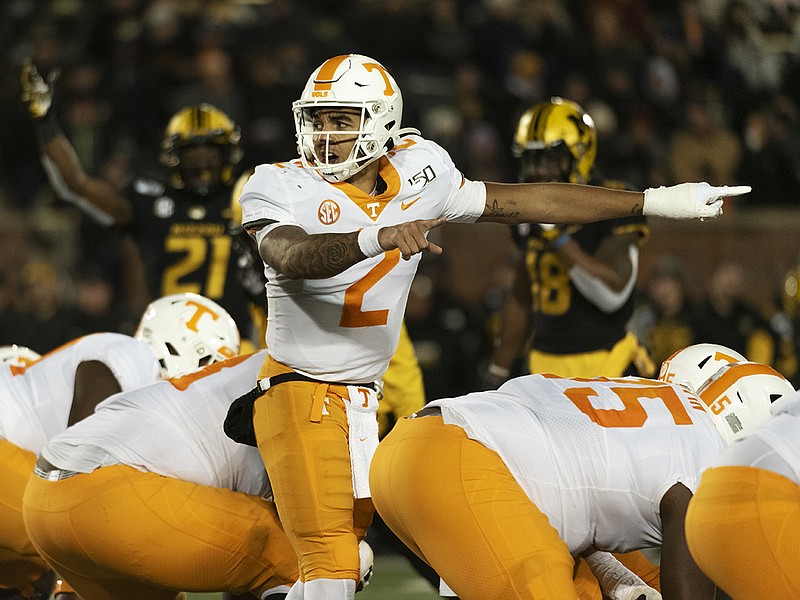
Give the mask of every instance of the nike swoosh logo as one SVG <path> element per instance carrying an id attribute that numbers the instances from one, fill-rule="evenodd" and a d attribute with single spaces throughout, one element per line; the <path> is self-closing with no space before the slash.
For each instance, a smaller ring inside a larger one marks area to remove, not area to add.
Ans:
<path id="1" fill-rule="evenodd" d="M 416 202 L 420 200 L 419 196 L 414 199 L 408 202 L 404 201 L 401 202 L 401 210 L 405 211 L 406 210 L 416 203 Z"/>
<path id="2" fill-rule="evenodd" d="M 360 437 L 359 440 L 361 442 L 366 441 L 367 439 L 367 437 Z"/>

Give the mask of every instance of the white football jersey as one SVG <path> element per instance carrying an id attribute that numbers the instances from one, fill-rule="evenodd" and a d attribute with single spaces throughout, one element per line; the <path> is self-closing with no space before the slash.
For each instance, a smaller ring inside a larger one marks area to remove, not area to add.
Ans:
<path id="1" fill-rule="evenodd" d="M 565 379 L 552 376 L 532 375 L 509 380 L 496 391 L 472 393 L 462 398 L 441 399 L 429 404 L 441 407 L 445 423 L 460 426 L 470 438 L 497 452 L 533 503 L 544 513 L 574 554 L 593 546 L 601 550 L 622 552 L 661 545 L 660 501 L 669 488 L 679 482 L 694 492 L 702 470 L 713 462 L 723 447 L 723 441 L 697 398 L 676 385 L 635 378 L 605 379 Z"/>
<path id="2" fill-rule="evenodd" d="M 203 485 L 267 496 L 269 489 L 265 468 L 256 448 L 236 443 L 225 435 L 223 425 L 230 403 L 253 388 L 266 355 L 266 350 L 246 356 L 241 356 L 213 364 L 202 370 L 183 377 L 162 381 L 134 390 L 117 394 L 99 404 L 95 413 L 53 438 L 42 450 L 42 457 L 62 469 L 88 473 L 98 466 L 122 464 L 146 471 Z"/>
<path id="3" fill-rule="evenodd" d="M 421 255 L 417 254 L 407 261 L 395 250 L 360 262 L 338 275 L 327 279 L 291 280 L 279 274 L 270 265 L 265 265 L 269 314 L 266 341 L 274 358 L 300 372 L 324 380 L 354 383 L 365 383 L 380 378 L 397 346 L 409 289 Z M 466 180 L 443 149 L 434 143 L 410 134 L 387 156 L 380 159 L 380 174 L 387 186 L 386 191 L 373 197 L 346 183 L 330 184 L 317 173 L 303 168 L 300 161 L 259 166 L 244 187 L 241 197 L 244 228 L 259 231 L 259 239 L 273 228 L 284 225 L 299 226 L 309 234 L 346 233 L 373 226 L 389 225 L 444 216 L 452 222 L 473 222 L 483 213 L 485 202 L 485 185 Z"/>
<path id="4" fill-rule="evenodd" d="M 116 378 L 122 390 L 130 390 L 159 380 L 159 364 L 153 351 L 148 345 L 129 336 L 116 333 L 96 333 L 79 338 L 47 354 L 26 367 L 0 365 L 0 436 L 12 443 L 31 452 L 38 453 L 44 444 L 55 435 L 66 429 L 72 405 L 76 371 L 80 363 L 87 361 L 98 361 L 107 366 Z"/>
<path id="5" fill-rule="evenodd" d="M 771 405 L 771 418 L 749 432 L 744 434 L 722 453 L 715 465 L 750 466 L 771 470 L 791 480 L 800 485 L 800 391 L 780 399 Z"/>

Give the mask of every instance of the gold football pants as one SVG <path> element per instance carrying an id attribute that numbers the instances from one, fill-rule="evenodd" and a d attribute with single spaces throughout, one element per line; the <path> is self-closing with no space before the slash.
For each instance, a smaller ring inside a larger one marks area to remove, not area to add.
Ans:
<path id="1" fill-rule="evenodd" d="M 770 471 L 751 467 L 725 466 L 706 470 L 688 508 L 686 519 L 686 537 L 691 554 L 704 573 L 735 600 L 760 600 L 786 598 L 800 598 L 800 504 L 800 486 L 788 479 Z"/>
<path id="2" fill-rule="evenodd" d="M 254 407 L 254 424 L 259 450 L 267 470 L 282 523 L 299 559 L 300 579 L 304 581 L 319 579 L 351 579 L 358 582 L 360 578 L 358 543 L 364 537 L 371 522 L 374 509 L 370 498 L 355 500 L 353 488 L 348 437 L 349 430 L 344 399 L 349 397 L 347 386 L 319 384 L 314 382 L 286 382 L 272 387 L 256 400 Z M 259 377 L 267 377 L 291 371 L 288 367 L 268 357 Z"/>
<path id="3" fill-rule="evenodd" d="M 45 561 L 39 557 L 26 532 L 22 512 L 22 504 L 25 488 L 32 473 L 36 460 L 36 455 L 0 438 L 0 467 L 2 471 L 0 487 L 0 588 L 12 588 L 32 592 L 28 586 L 50 570 Z"/>
<path id="4" fill-rule="evenodd" d="M 578 596 L 572 579 L 574 562 L 566 545 L 544 515 L 530 500 L 497 454 L 467 436 L 460 427 L 445 424 L 440 416 L 427 416 L 411 419 L 402 419 L 380 444 L 371 464 L 370 483 L 376 508 L 386 523 L 408 547 L 434 568 L 462 600 L 575 600 Z"/>
<path id="5" fill-rule="evenodd" d="M 39 552 L 75 589 L 84 600 L 172 600 L 179 597 L 179 591 L 202 591 L 261 592 L 280 585 L 291 585 L 298 576 L 296 556 L 281 528 L 274 505 L 259 497 L 229 490 L 203 486 L 116 464 L 55 482 L 31 476 L 24 498 L 24 518 L 31 540 Z"/>
<path id="6" fill-rule="evenodd" d="M 533 350 L 529 354 L 529 367 L 530 373 L 549 373 L 563 377 L 619 377 L 625 374 L 633 365 L 642 377 L 654 377 L 657 372 L 656 367 L 645 350 L 632 333 L 629 332 L 609 350 L 598 350 L 584 353 L 566 354 L 554 354 Z"/>

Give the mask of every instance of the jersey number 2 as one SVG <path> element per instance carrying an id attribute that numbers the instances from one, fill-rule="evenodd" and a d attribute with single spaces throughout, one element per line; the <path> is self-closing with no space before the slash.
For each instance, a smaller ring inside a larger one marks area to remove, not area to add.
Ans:
<path id="1" fill-rule="evenodd" d="M 384 258 L 361 279 L 357 281 L 346 289 L 344 299 L 344 304 L 340 321 L 340 327 L 362 327 L 386 325 L 388 321 L 389 309 L 363 310 L 363 302 L 365 294 L 374 286 L 398 264 L 400 259 L 400 251 L 396 249 L 384 254 Z"/>

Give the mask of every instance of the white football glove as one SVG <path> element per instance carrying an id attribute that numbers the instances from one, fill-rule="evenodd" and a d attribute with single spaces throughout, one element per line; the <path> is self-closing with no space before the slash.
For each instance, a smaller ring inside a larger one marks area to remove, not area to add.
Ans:
<path id="1" fill-rule="evenodd" d="M 687 219 L 698 218 L 703 219 L 714 218 L 722 214 L 723 204 L 722 198 L 745 194 L 751 191 L 751 186 L 712 186 L 704 182 L 699 183 L 684 183 L 670 187 L 649 188 L 644 191 L 643 214 L 647 216 L 656 216 L 677 219 Z"/>

